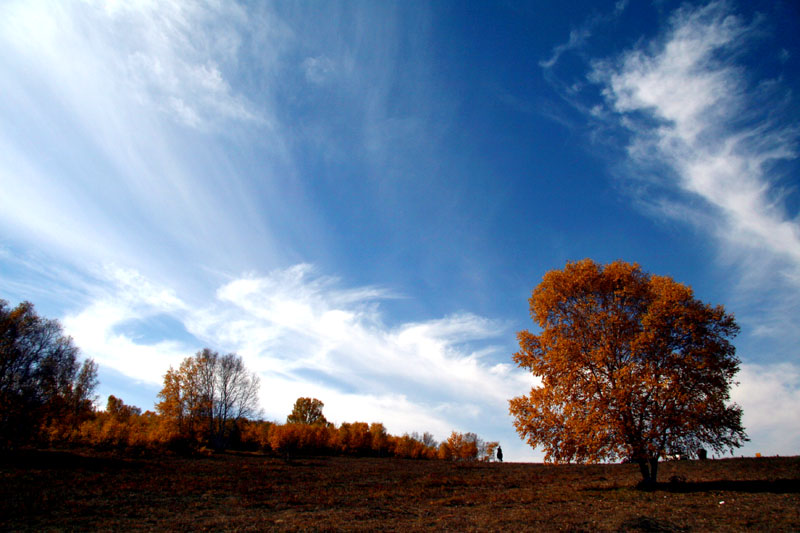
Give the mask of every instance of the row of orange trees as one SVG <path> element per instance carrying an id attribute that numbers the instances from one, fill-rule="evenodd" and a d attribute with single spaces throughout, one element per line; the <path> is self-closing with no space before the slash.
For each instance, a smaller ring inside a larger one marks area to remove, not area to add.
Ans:
<path id="1" fill-rule="evenodd" d="M 291 456 L 295 454 L 340 454 L 358 456 L 391 456 L 414 459 L 437 459 L 475 461 L 488 461 L 493 459 L 498 443 L 494 442 L 485 442 L 473 433 L 461 433 L 453 431 L 447 440 L 439 444 L 427 433 L 421 437 L 416 433 L 397 436 L 388 434 L 383 424 L 358 422 L 340 424 L 312 425 L 292 423 L 278 424 L 259 422 L 247 422 L 243 429 L 242 443 L 280 455 Z"/>
<path id="2" fill-rule="evenodd" d="M 229 448 L 264 452 L 288 458 L 303 455 L 341 455 L 477 461 L 488 461 L 494 458 L 497 442 L 485 442 L 473 433 L 452 432 L 448 439 L 439 445 L 429 433 L 397 436 L 389 434 L 382 423 L 353 422 L 335 425 L 322 418 L 312 423 L 300 422 L 278 423 L 240 418 L 228 421 Z M 150 411 L 142 413 L 140 409 L 126 404 L 115 396 L 109 396 L 105 411 L 100 411 L 70 432 L 54 435 L 59 441 L 108 449 L 120 449 L 138 451 L 210 452 L 209 443 L 201 433 L 186 433 L 184 428 L 173 419 Z M 311 399 L 299 398 L 298 403 Z"/>

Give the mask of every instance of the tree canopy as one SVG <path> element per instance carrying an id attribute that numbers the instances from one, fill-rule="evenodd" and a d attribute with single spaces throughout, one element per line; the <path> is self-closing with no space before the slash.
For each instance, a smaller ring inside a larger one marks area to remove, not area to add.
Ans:
<path id="1" fill-rule="evenodd" d="M 292 424 L 321 425 L 327 425 L 328 423 L 321 410 L 325 406 L 323 402 L 315 398 L 300 397 L 296 400 L 292 411 L 287 418 L 287 423 Z"/>
<path id="2" fill-rule="evenodd" d="M 532 446 L 542 446 L 548 460 L 556 462 L 592 462 L 625 458 L 639 463 L 644 482 L 656 481 L 658 460 L 667 454 L 692 452 L 705 445 L 719 452 L 740 446 L 747 438 L 741 423 L 742 408 L 729 402 L 729 391 L 739 364 L 732 341 L 739 329 L 733 317 L 721 306 L 712 307 L 696 299 L 691 288 L 668 277 L 648 274 L 637 265 L 618 261 L 604 266 L 587 259 L 547 273 L 529 299 L 531 316 L 542 331 L 537 335 L 526 330 L 518 333 L 520 351 L 513 355 L 516 363 L 541 378 L 541 386 L 533 387 L 529 395 L 510 399 L 510 409 L 518 433 Z"/>

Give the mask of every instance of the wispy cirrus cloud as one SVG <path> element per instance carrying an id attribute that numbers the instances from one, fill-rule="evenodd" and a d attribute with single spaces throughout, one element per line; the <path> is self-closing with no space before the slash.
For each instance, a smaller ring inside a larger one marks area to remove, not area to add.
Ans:
<path id="1" fill-rule="evenodd" d="M 426 174 L 405 169 L 436 162 L 428 127 L 441 124 L 441 105 L 430 103 L 424 65 L 396 46 L 402 31 L 390 8 L 376 5 L 363 10 L 342 5 L 315 8 L 209 2 L 62 2 L 57 5 L 36 1 L 8 1 L 0 4 L 0 93 L 0 184 L 6 194 L 0 195 L 0 224 L 18 240 L 58 249 L 71 262 L 132 264 L 152 274 L 180 257 L 217 271 L 238 271 L 241 264 L 269 268 L 326 255 L 340 235 L 330 235 L 331 222 L 324 219 L 338 195 L 326 195 L 324 206 L 313 206 L 323 176 L 311 154 L 335 157 L 335 165 L 363 165 L 365 180 L 325 183 L 329 188 L 364 195 L 356 200 L 367 208 L 380 203 L 388 227 L 398 195 L 413 191 L 407 176 Z M 415 49 L 425 49 L 425 31 L 411 31 Z M 407 18 L 424 29 L 426 20 L 417 9 Z M 406 100 L 402 106 L 390 101 L 399 94 Z M 341 208 L 336 214 L 345 219 L 348 211 Z"/>
<path id="2" fill-rule="evenodd" d="M 269 220 L 286 210 L 304 212 L 301 195 L 278 200 L 277 182 L 292 173 L 292 163 L 286 152 L 287 135 L 278 126 L 269 83 L 258 91 L 258 103 L 240 82 L 243 61 L 259 49 L 258 62 L 247 64 L 272 79 L 278 52 L 290 33 L 267 11 L 246 15 L 237 5 L 224 3 L 76 2 L 9 2 L 0 5 L 0 44 L 6 52 L 0 58 L 0 91 L 4 96 L 0 105 L 0 219 L 4 232 L 18 242 L 36 242 L 69 263 L 81 263 L 91 269 L 106 261 L 167 275 L 176 256 L 220 269 L 249 255 L 264 263 L 278 245 Z M 228 135 L 254 135 L 262 142 L 259 182 L 252 181 L 216 141 Z M 258 239 L 258 250 L 247 244 Z M 252 24 L 255 16 L 264 24 Z"/>
<path id="3" fill-rule="evenodd" d="M 670 30 L 660 42 L 626 52 L 618 60 L 596 63 L 591 78 L 602 84 L 607 103 L 633 135 L 627 152 L 634 163 L 651 165 L 654 158 L 671 171 L 670 179 L 685 192 L 715 208 L 719 214 L 718 235 L 732 245 L 764 250 L 771 255 L 787 259 L 798 281 L 800 272 L 800 227 L 781 207 L 772 188 L 771 166 L 776 160 L 796 158 L 796 127 L 779 125 L 761 106 L 751 107 L 756 101 L 742 68 L 735 63 L 736 56 L 754 36 L 755 27 L 733 14 L 726 3 L 715 2 L 698 9 L 684 8 L 673 15 Z"/>
<path id="4" fill-rule="evenodd" d="M 628 4 L 628 0 L 619 0 L 615 3 L 614 10 L 608 14 L 599 14 L 591 16 L 578 27 L 571 29 L 569 36 L 567 41 L 553 47 L 551 55 L 548 59 L 539 61 L 539 66 L 546 70 L 550 69 L 556 65 L 563 54 L 570 51 L 581 49 L 592 35 L 597 27 L 617 17 L 624 11 Z"/>
<path id="5" fill-rule="evenodd" d="M 232 89 L 228 77 L 235 74 L 246 14 L 234 4 L 125 2 L 64 2 L 55 6 L 38 2 L 8 2 L 3 7 L 2 36 L 9 51 L 13 51 L 17 61 L 24 61 L 32 70 L 47 69 L 46 77 L 65 104 L 74 107 L 76 112 L 88 113 L 91 105 L 105 112 L 105 101 L 123 98 L 159 109 L 178 121 L 193 127 L 214 127 L 225 120 L 262 122 L 270 119 L 243 95 Z M 88 89 L 94 98 L 85 98 Z"/>

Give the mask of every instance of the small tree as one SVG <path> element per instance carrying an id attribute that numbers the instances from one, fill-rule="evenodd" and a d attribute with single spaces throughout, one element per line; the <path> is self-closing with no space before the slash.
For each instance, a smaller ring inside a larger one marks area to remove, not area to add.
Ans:
<path id="1" fill-rule="evenodd" d="M 446 442 L 447 443 L 445 456 L 449 450 L 449 458 L 464 461 L 473 461 L 477 459 L 479 454 L 478 437 L 475 433 L 463 433 L 452 431 Z"/>
<path id="2" fill-rule="evenodd" d="M 10 310 L 6 301 L 0 299 L 0 448 L 13 446 L 35 440 L 47 432 L 60 435 L 74 429 L 93 412 L 93 394 L 97 384 L 97 365 L 90 359 L 78 364 L 79 351 L 70 337 L 64 336 L 59 322 L 38 316 L 32 303 L 24 302 Z"/>
<path id="3" fill-rule="evenodd" d="M 692 289 L 667 277 L 646 274 L 638 265 L 618 262 L 603 266 L 587 259 L 547 273 L 530 298 L 531 315 L 542 331 L 537 335 L 522 330 L 518 335 L 520 351 L 513 356 L 516 363 L 542 379 L 542 386 L 533 388 L 529 395 L 510 399 L 510 409 L 518 433 L 532 446 L 543 446 L 547 460 L 591 462 L 625 457 L 639 464 L 644 483 L 656 483 L 659 457 L 707 445 L 718 451 L 739 446 L 748 439 L 741 424 L 742 408 L 729 404 L 729 390 L 739 363 L 730 340 L 738 333 L 738 325 L 722 306 L 712 307 L 694 298 Z"/>
<path id="4" fill-rule="evenodd" d="M 371 423 L 369 428 L 370 434 L 371 445 L 373 452 L 380 456 L 388 455 L 390 444 L 390 440 L 386 430 L 382 423 Z"/>
<path id="5" fill-rule="evenodd" d="M 438 443 L 433 435 L 429 432 L 425 432 L 421 435 L 417 432 L 412 432 L 410 435 L 411 438 L 423 444 L 427 448 L 438 449 Z"/>
<path id="6" fill-rule="evenodd" d="M 141 409 L 135 406 L 126 405 L 123 400 L 112 395 L 107 398 L 107 403 L 105 411 L 109 416 L 119 421 L 126 422 L 133 416 L 137 416 L 141 415 Z"/>
<path id="7" fill-rule="evenodd" d="M 287 424 L 325 425 L 329 424 L 321 411 L 324 406 L 323 402 L 315 398 L 311 398 L 301 397 L 296 400 L 292 412 L 287 416 Z"/>
<path id="8" fill-rule="evenodd" d="M 495 441 L 487 442 L 479 440 L 479 452 L 478 457 L 480 461 L 485 462 L 489 462 L 494 460 L 496 452 L 499 446 L 499 442 Z"/>

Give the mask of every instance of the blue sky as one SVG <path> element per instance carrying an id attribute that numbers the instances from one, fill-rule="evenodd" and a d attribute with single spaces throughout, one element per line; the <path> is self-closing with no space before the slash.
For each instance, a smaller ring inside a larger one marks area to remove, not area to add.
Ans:
<path id="1" fill-rule="evenodd" d="M 628 260 L 692 286 L 699 298 L 734 312 L 743 330 L 736 342 L 742 365 L 733 398 L 743 406 L 751 442 L 738 453 L 796 454 L 800 448 L 800 221 L 800 167 L 797 162 L 800 73 L 800 11 L 794 2 L 307 2 L 47 2 L 10 0 L 0 8 L 0 299 L 33 301 L 43 315 L 59 319 L 85 355 L 100 363 L 100 393 L 152 410 L 165 370 L 205 346 L 241 355 L 262 380 L 261 401 L 266 418 L 283 421 L 297 396 L 320 397 L 331 421 L 383 421 L 392 433 L 432 431 L 440 440 L 456 429 L 501 442 L 509 460 L 539 460 L 543 455 L 519 441 L 507 412 L 507 399 L 527 392 L 534 379 L 512 366 L 516 330 L 531 327 L 526 300 L 544 273 L 573 259 Z"/>

